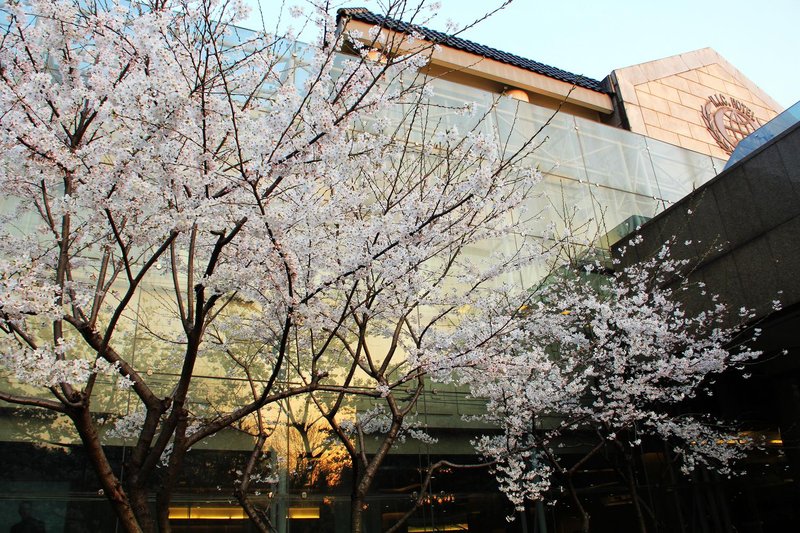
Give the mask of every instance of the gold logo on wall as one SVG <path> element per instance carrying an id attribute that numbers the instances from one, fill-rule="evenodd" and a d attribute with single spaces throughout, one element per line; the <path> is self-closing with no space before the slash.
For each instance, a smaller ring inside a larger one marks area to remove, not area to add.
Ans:
<path id="1" fill-rule="evenodd" d="M 733 98 L 720 94 L 709 96 L 707 101 L 701 108 L 701 115 L 708 130 L 719 146 L 729 154 L 733 152 L 737 144 L 745 137 L 756 130 L 760 125 L 753 112 L 743 103 Z"/>

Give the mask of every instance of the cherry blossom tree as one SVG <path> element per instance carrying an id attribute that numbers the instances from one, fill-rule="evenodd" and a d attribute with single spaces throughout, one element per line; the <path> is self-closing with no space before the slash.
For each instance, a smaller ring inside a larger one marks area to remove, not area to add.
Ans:
<path id="1" fill-rule="evenodd" d="M 326 4 L 313 4 L 309 20 L 319 28 L 316 41 L 304 47 L 265 32 L 246 32 L 235 25 L 244 11 L 237 2 L 221 0 L 149 1 L 24 0 L 3 5 L 0 47 L 0 184 L 4 199 L 0 253 L 0 358 L 4 374 L 0 401 L 55 412 L 70 421 L 125 531 L 170 531 L 169 505 L 190 448 L 233 426 L 252 436 L 253 450 L 232 491 L 256 526 L 267 532 L 271 525 L 247 494 L 274 423 L 271 407 L 294 398 L 313 406 L 345 448 L 354 472 L 351 530 L 362 531 L 362 504 L 384 459 L 402 437 L 429 438 L 413 421 L 414 406 L 430 379 L 469 381 L 503 432 L 503 439 L 481 439 L 478 448 L 494 462 L 503 488 L 515 504 L 542 496 L 554 472 L 564 474 L 557 456 L 549 451 L 566 430 L 597 427 L 603 442 L 628 442 L 633 427 L 696 445 L 686 464 L 724 457 L 702 420 L 671 416 L 663 408 L 692 395 L 704 378 L 743 358 L 725 349 L 731 331 L 714 326 L 721 309 L 688 318 L 661 283 L 665 268 L 627 272 L 597 287 L 568 275 L 535 287 L 521 287 L 517 273 L 527 265 L 559 265 L 565 240 L 532 238 L 524 206 L 536 189 L 539 173 L 523 163 L 537 145 L 531 138 L 513 153 L 505 153 L 485 127 L 488 115 L 465 107 L 447 111 L 464 114 L 467 127 L 457 131 L 430 105 L 428 79 L 419 73 L 436 44 L 377 30 L 364 36 L 340 31 Z M 387 15 L 422 24 L 428 11 L 398 0 L 387 4 Z M 106 449 L 113 437 L 131 445 L 123 482 Z M 370 432 L 379 435 L 377 453 L 367 454 L 362 441 Z M 131 410 L 113 399 L 119 387 L 136 399 Z M 383 408 L 357 411 L 352 397 L 379 403 Z M 557 415 L 561 426 L 543 431 L 537 421 Z M 208 381 L 199 374 L 238 379 Z"/>
<path id="2" fill-rule="evenodd" d="M 381 31 L 365 36 L 336 33 L 336 22 L 322 4 L 310 16 L 320 29 L 317 41 L 299 51 L 307 63 L 300 69 L 287 60 L 298 51 L 292 42 L 261 32 L 245 32 L 234 26 L 244 9 L 234 1 L 87 2 L 82 0 L 24 0 L 3 6 L 0 52 L 0 188 L 5 199 L 0 264 L 0 326 L 2 330 L 3 402 L 55 412 L 70 420 L 105 493 L 125 531 L 169 531 L 169 505 L 187 453 L 195 445 L 234 425 L 254 435 L 254 448 L 245 475 L 258 463 L 267 434 L 266 407 L 311 391 L 351 392 L 388 400 L 391 414 L 389 450 L 410 408 L 393 402 L 395 386 L 420 383 L 428 360 L 446 360 L 447 333 L 464 309 L 481 305 L 479 288 L 540 255 L 538 248 L 506 250 L 480 262 L 464 258 L 469 246 L 521 232 L 519 220 L 507 215 L 530 195 L 539 175 L 514 164 L 532 145 L 507 155 L 476 128 L 460 133 L 427 117 L 425 80 L 419 73 L 433 42 L 400 53 Z M 131 444 L 124 483 L 110 460 L 106 446 L 111 437 Z M 336 432 L 346 434 L 337 401 L 319 407 Z M 235 494 L 258 527 L 270 527 L 246 499 L 247 478 Z M 127 389 L 136 400 L 131 410 L 113 401 L 115 388 Z M 197 376 L 201 373 L 242 378 L 217 388 Z M 358 495 L 364 496 L 379 460 L 358 476 Z M 370 60 L 371 43 L 391 52 L 378 62 Z M 383 351 L 369 345 L 375 339 L 390 340 Z M 348 447 L 356 466 L 364 452 Z M 346 40 L 353 56 L 338 55 Z M 389 10 L 404 10 L 404 2 L 392 2 Z"/>
<path id="3" fill-rule="evenodd" d="M 735 462 L 756 442 L 736 432 L 735 427 L 699 413 L 686 413 L 682 407 L 705 390 L 716 375 L 754 359 L 759 354 L 748 347 L 753 334 L 744 335 L 743 323 L 751 317 L 745 309 L 733 312 L 700 285 L 690 284 L 686 275 L 689 261 L 670 257 L 672 243 L 664 245 L 656 257 L 612 273 L 598 260 L 569 261 L 532 292 L 536 296 L 525 306 L 493 319 L 508 324 L 506 334 L 492 337 L 500 346 L 487 347 L 491 355 L 474 354 L 461 364 L 459 379 L 470 385 L 473 395 L 488 398 L 486 418 L 503 429 L 499 435 L 485 436 L 476 441 L 477 450 L 489 459 L 503 491 L 520 509 L 526 500 L 552 500 L 554 485 L 566 489 L 580 517 L 583 531 L 589 531 L 590 517 L 581 502 L 573 482 L 574 475 L 599 452 L 616 453 L 627 459 L 621 473 L 630 491 L 640 530 L 647 531 L 629 460 L 645 439 L 652 437 L 666 442 L 680 459 L 685 475 L 702 466 L 729 475 Z M 706 300 L 708 309 L 691 314 L 683 303 L 689 294 Z M 577 441 L 584 450 L 577 460 L 568 460 L 561 448 Z M 730 314 L 738 315 L 740 320 L 731 320 Z M 641 243 L 635 237 L 628 245 Z"/>

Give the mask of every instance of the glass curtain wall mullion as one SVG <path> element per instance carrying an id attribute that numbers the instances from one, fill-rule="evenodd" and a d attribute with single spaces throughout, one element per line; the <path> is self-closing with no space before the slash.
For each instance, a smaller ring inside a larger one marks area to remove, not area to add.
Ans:
<path id="1" fill-rule="evenodd" d="M 644 137 L 651 160 L 656 182 L 661 193 L 659 198 L 671 202 L 676 201 L 691 193 L 694 189 L 707 182 L 716 175 L 715 166 L 708 156 L 650 138 Z"/>

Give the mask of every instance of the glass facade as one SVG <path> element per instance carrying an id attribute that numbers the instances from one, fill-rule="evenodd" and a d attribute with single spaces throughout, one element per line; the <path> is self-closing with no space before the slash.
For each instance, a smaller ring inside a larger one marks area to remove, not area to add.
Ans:
<path id="1" fill-rule="evenodd" d="M 466 102 L 477 102 L 476 108 L 470 116 L 443 113 L 443 125 L 456 127 L 462 132 L 475 128 L 478 118 L 488 114 L 488 118 L 478 126 L 483 132 L 494 136 L 503 154 L 514 154 L 541 128 L 532 145 L 519 164 L 538 168 L 545 177 L 538 193 L 530 202 L 528 213 L 532 214 L 530 225 L 531 233 L 542 237 L 548 224 L 563 224 L 566 218 L 589 235 L 605 235 L 633 216 L 642 221 L 650 219 L 722 171 L 725 161 L 607 125 L 505 97 L 500 98 L 485 91 L 440 79 L 430 81 L 434 91 L 431 102 L 445 109 L 458 107 Z"/>

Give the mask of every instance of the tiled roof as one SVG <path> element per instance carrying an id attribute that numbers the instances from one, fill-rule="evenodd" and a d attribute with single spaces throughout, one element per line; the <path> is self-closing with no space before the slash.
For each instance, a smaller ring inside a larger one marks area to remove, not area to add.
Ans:
<path id="1" fill-rule="evenodd" d="M 345 17 L 405 33 L 417 32 L 430 41 L 515 66 L 577 86 L 603 93 L 608 92 L 600 81 L 571 73 L 560 69 L 463 39 L 421 26 L 411 24 L 373 13 L 365 8 L 343 8 L 338 11 L 338 18 Z"/>

